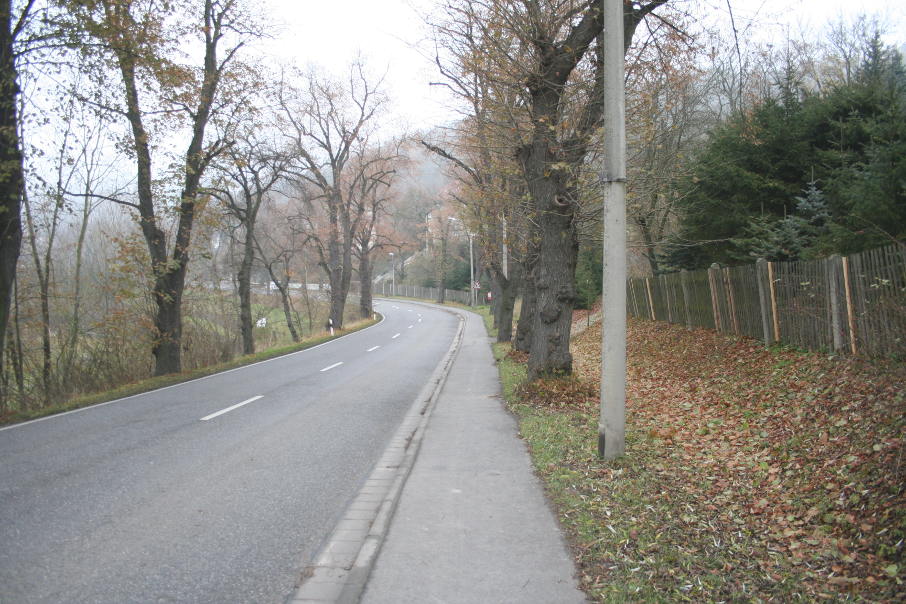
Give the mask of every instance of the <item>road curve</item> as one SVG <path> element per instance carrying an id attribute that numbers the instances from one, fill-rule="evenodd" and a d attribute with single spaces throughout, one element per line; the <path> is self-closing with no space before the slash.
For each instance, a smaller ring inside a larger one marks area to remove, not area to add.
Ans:
<path id="1" fill-rule="evenodd" d="M 368 474 L 412 402 L 452 342 L 458 319 L 444 310 L 396 301 L 380 301 L 379 309 L 386 318 L 377 325 L 313 349 L 138 396 L 0 430 L 0 602 L 281 602 L 292 593 L 298 577 Z"/>

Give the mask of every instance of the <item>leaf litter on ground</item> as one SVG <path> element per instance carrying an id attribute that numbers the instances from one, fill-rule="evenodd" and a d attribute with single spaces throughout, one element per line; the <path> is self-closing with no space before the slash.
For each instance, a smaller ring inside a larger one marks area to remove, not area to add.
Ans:
<path id="1" fill-rule="evenodd" d="M 596 458 L 600 376 L 601 325 L 591 327 L 573 339 L 574 376 L 520 384 L 510 398 L 540 475 L 544 479 L 576 555 L 582 587 L 598 601 L 770 601 L 805 600 L 906 601 L 903 552 L 906 527 L 903 456 L 906 401 L 906 371 L 901 363 L 876 363 L 779 348 L 766 349 L 757 341 L 648 321 L 629 320 L 626 456 L 610 463 Z M 525 356 L 499 349 L 501 363 L 522 364 Z"/>

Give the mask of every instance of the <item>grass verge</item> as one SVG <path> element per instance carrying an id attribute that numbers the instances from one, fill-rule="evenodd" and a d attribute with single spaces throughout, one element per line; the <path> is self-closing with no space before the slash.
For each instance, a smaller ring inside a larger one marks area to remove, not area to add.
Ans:
<path id="1" fill-rule="evenodd" d="M 6 425 L 39 418 L 118 399 L 136 395 L 181 383 L 311 348 L 337 338 L 373 325 L 377 320 L 368 319 L 353 322 L 333 336 L 327 334 L 306 339 L 298 343 L 266 349 L 251 355 L 241 356 L 227 362 L 174 374 L 149 378 L 115 388 L 107 391 L 78 396 L 57 404 L 38 409 L 9 411 L 0 417 L 0 425 Z"/>
<path id="2" fill-rule="evenodd" d="M 504 345 L 494 346 L 508 403 L 517 416 L 535 466 L 555 506 L 577 562 L 581 586 L 593 600 L 603 602 L 693 601 L 905 601 L 903 546 L 906 529 L 903 458 L 906 421 L 906 372 L 902 365 L 880 365 L 782 349 L 766 350 L 757 343 L 661 323 L 632 321 L 629 327 L 626 456 L 610 463 L 599 460 L 596 452 L 601 326 L 593 326 L 574 340 L 575 377 L 524 384 L 524 359 Z"/>

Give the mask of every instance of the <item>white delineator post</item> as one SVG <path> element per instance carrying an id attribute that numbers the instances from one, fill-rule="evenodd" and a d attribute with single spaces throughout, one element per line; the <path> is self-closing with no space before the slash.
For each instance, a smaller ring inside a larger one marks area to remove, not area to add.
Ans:
<path id="1" fill-rule="evenodd" d="M 603 236 L 602 360 L 600 413 L 598 432 L 598 455 L 605 459 L 613 459 L 623 455 L 625 450 L 626 350 L 626 281 L 625 132 L 623 0 L 602 0 L 605 27 L 604 44 L 605 113 L 604 118 L 605 142 L 604 174 L 600 175 L 604 189 Z"/>

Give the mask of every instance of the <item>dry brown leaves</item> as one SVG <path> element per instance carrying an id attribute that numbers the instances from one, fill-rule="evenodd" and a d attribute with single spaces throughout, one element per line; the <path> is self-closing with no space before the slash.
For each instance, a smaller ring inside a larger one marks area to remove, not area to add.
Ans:
<path id="1" fill-rule="evenodd" d="M 661 461 L 651 470 L 663 480 L 663 498 L 683 503 L 675 515 L 689 532 L 717 544 L 735 534 L 746 536 L 749 551 L 739 560 L 729 557 L 724 569 L 729 575 L 744 567 L 759 574 L 767 600 L 778 597 L 770 588 L 771 582 L 794 582 L 811 598 L 851 597 L 880 601 L 905 600 L 903 542 L 906 532 L 906 502 L 903 459 L 906 401 L 904 365 L 886 365 L 780 349 L 765 350 L 757 341 L 723 336 L 714 332 L 645 321 L 630 321 L 628 359 L 627 423 L 637 446 L 658 449 Z M 592 420 L 597 412 L 600 364 L 600 329 L 597 325 L 574 340 L 576 378 L 541 382 L 522 388 L 523 402 L 550 409 L 580 411 Z M 585 474 L 603 475 L 589 464 Z"/>

